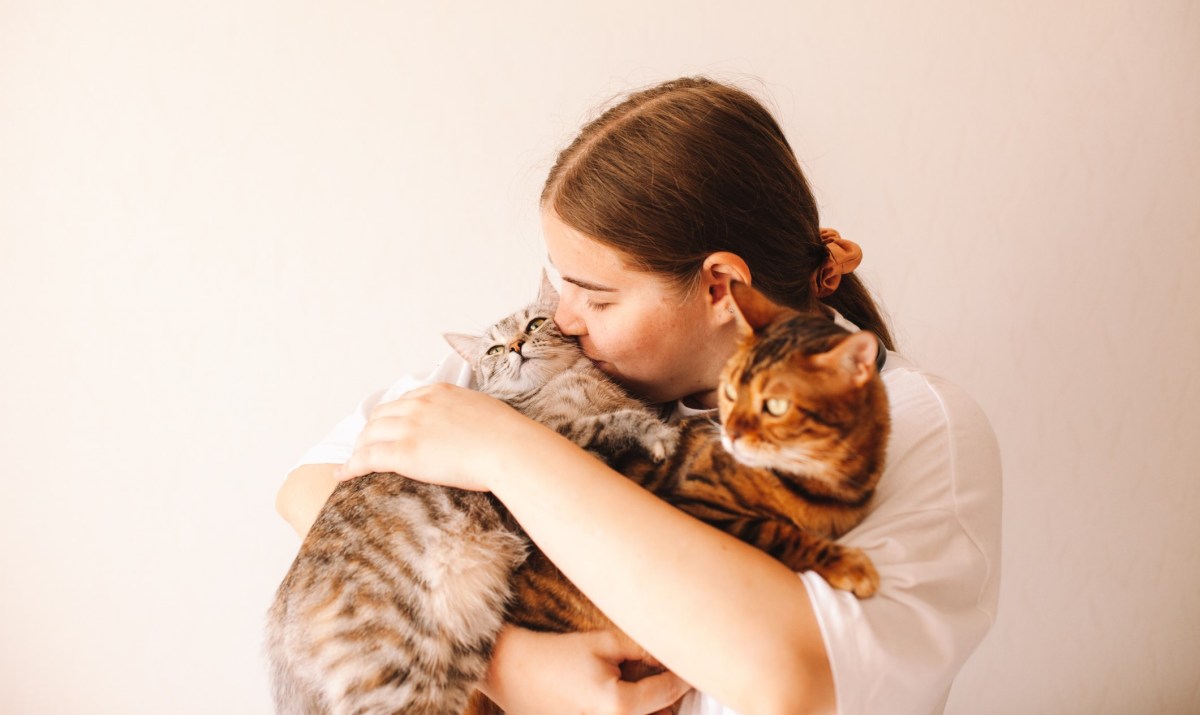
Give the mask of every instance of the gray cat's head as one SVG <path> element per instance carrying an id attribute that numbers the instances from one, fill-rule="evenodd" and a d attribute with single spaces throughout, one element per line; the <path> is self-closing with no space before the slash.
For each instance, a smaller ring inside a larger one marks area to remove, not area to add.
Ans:
<path id="1" fill-rule="evenodd" d="M 500 398 L 510 398 L 539 389 L 554 376 L 573 364 L 581 354 L 578 343 L 560 332 L 552 319 L 558 300 L 558 294 L 543 271 L 541 286 L 536 301 L 493 324 L 482 336 L 459 334 L 445 334 L 446 341 L 474 368 L 479 390 Z"/>

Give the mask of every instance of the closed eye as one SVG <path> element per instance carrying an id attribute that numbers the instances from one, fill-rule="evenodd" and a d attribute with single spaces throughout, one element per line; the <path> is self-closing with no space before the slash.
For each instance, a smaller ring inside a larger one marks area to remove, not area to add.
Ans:
<path id="1" fill-rule="evenodd" d="M 598 303 L 588 298 L 587 303 L 588 308 L 598 312 L 603 310 L 613 304 L 609 303 Z"/>

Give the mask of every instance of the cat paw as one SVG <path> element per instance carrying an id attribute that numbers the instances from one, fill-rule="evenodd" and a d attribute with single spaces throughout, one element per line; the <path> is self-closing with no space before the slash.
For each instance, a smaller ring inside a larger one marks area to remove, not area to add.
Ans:
<path id="1" fill-rule="evenodd" d="M 831 562 L 816 569 L 833 588 L 850 591 L 858 598 L 869 598 L 877 592 L 879 584 L 879 576 L 869 557 L 859 549 L 846 548 Z"/>
<path id="2" fill-rule="evenodd" d="M 662 429 L 657 430 L 653 440 L 649 447 L 650 454 L 653 460 L 660 463 L 666 460 L 667 457 L 674 453 L 678 445 L 679 434 L 677 429 L 664 426 Z"/>

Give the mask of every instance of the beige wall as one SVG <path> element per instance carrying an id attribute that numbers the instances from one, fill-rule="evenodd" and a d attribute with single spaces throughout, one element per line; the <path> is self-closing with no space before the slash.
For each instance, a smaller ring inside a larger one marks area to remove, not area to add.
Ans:
<path id="1" fill-rule="evenodd" d="M 441 331 L 476 329 L 530 294 L 543 253 L 536 223 L 536 191 L 555 153 L 598 103 L 625 88 L 684 73 L 711 72 L 770 98 L 817 191 L 825 222 L 866 247 L 865 273 L 893 317 L 906 352 L 969 388 L 992 418 L 1003 448 L 1006 481 L 1004 578 L 1000 621 L 957 682 L 949 713 L 1200 712 L 1200 486 L 1200 377 L 1200 9 L 1195 2 L 1162 2 L 852 3 L 609 2 L 587 11 L 571 4 L 475 3 L 158 2 L 17 2 L 0 2 L 0 444 L 6 464 L 0 530 L 0 708 L 5 713 L 264 713 L 269 706 L 259 647 L 263 611 L 298 542 L 271 510 L 275 490 L 292 461 L 368 391 L 439 356 Z"/>

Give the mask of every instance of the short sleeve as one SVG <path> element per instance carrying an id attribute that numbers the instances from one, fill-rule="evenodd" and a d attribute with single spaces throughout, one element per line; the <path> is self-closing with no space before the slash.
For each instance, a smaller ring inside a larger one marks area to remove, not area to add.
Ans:
<path id="1" fill-rule="evenodd" d="M 323 439 L 304 453 L 289 471 L 306 464 L 343 464 L 350 458 L 354 444 L 363 428 L 370 413 L 377 405 L 394 400 L 407 392 L 422 386 L 439 382 L 450 383 L 465 387 L 473 387 L 471 367 L 457 353 L 449 353 L 434 370 L 424 377 L 406 376 L 399 379 L 386 389 L 377 390 L 364 397 L 352 412 L 337 423 Z"/>
<path id="2" fill-rule="evenodd" d="M 941 713 L 954 677 L 995 620 L 999 588 L 1001 491 L 999 451 L 989 422 L 975 403 L 956 386 L 903 365 L 884 373 L 894 421 L 887 462 L 870 515 L 840 541 L 867 551 L 881 576 L 880 590 L 873 598 L 860 600 L 848 592 L 835 590 L 813 571 L 802 574 L 825 640 L 834 676 L 840 715 L 875 713 Z"/>

